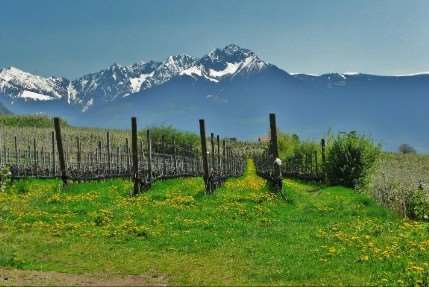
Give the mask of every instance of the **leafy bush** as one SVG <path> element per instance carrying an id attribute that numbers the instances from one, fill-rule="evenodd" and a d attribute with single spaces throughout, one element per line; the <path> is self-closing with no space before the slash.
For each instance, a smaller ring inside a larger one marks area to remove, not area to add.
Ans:
<path id="1" fill-rule="evenodd" d="M 304 163 L 306 156 L 313 155 L 317 151 L 320 156 L 320 144 L 316 143 L 309 140 L 305 141 L 300 140 L 300 139 L 296 134 L 291 135 L 283 133 L 280 133 L 278 137 L 278 141 L 279 155 L 282 160 L 287 164 L 292 165 L 304 165 Z"/>
<path id="2" fill-rule="evenodd" d="M 328 146 L 327 153 L 327 157 L 326 170 L 329 182 L 332 184 L 337 184 L 349 187 L 356 187 L 361 184 L 366 177 L 378 156 L 380 151 L 379 146 L 375 145 L 373 141 L 364 136 L 359 135 L 355 132 L 348 133 L 342 133 L 331 139 Z"/>
<path id="3" fill-rule="evenodd" d="M 416 191 L 410 194 L 407 201 L 407 216 L 414 219 L 427 219 L 427 217 L 429 213 L 429 203 L 428 196 L 423 187 L 419 187 Z"/>
<path id="4" fill-rule="evenodd" d="M 408 153 L 415 154 L 416 154 L 416 152 L 415 148 L 410 145 L 406 144 L 401 144 L 399 147 L 399 152 L 405 154 L 410 154 Z"/>
<path id="5" fill-rule="evenodd" d="M 149 127 L 151 134 L 152 142 L 160 142 L 163 136 L 166 143 L 171 143 L 174 137 L 177 144 L 197 146 L 198 148 L 199 144 L 199 136 L 195 133 L 184 131 L 179 130 L 171 126 L 161 126 L 157 127 Z M 145 139 L 147 129 L 145 129 L 140 132 L 140 135 Z"/>
<path id="6" fill-rule="evenodd" d="M 300 144 L 300 140 L 298 136 L 296 135 L 291 135 L 284 133 L 279 132 L 278 137 L 278 143 L 279 155 L 282 160 L 286 160 L 294 156 L 296 152 L 296 151 Z"/>

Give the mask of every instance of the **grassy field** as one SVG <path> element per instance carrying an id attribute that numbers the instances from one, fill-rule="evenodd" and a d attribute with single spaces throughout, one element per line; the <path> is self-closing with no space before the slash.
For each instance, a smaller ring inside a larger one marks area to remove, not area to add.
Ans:
<path id="1" fill-rule="evenodd" d="M 241 285 L 278 284 L 302 285 L 323 284 L 346 285 L 424 283 L 429 273 L 429 225 L 425 223 L 408 221 L 379 206 L 367 196 L 342 187 L 323 188 L 285 179 L 288 201 L 266 190 L 264 181 L 256 176 L 253 163 L 249 162 L 246 174 L 240 178 L 230 180 L 212 196 L 203 194 L 203 181 L 199 179 L 169 180 L 156 183 L 149 192 L 133 198 L 127 195 L 132 186 L 127 181 L 117 180 L 72 185 L 61 191 L 58 181 L 45 181 L 29 180 L 20 182 L 5 193 L 0 193 L 0 265 L 3 271 L 13 272 L 17 269 L 64 272 L 86 276 L 90 274 L 109 274 L 113 277 L 133 274 L 144 276 L 144 283 Z M 15 278 L 10 278 L 7 284 L 13 284 Z"/>

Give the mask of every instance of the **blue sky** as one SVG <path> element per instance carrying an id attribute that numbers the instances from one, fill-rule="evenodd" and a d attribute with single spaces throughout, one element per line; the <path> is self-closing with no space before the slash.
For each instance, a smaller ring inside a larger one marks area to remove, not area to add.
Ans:
<path id="1" fill-rule="evenodd" d="M 0 67 L 15 66 L 28 71 L 45 75 L 61 75 L 74 78 L 85 73 L 97 71 L 113 63 L 128 64 L 141 60 L 161 60 L 170 55 L 184 53 L 196 56 L 202 56 L 212 49 L 234 43 L 252 50 L 264 59 L 290 72 L 318 73 L 331 72 L 362 72 L 382 74 L 402 74 L 429 71 L 429 0 L 280 0 L 276 1 L 226 0 L 213 1 L 167 0 L 146 1 L 142 0 L 36 0 L 6 0 L 1 2 L 0 19 Z"/>

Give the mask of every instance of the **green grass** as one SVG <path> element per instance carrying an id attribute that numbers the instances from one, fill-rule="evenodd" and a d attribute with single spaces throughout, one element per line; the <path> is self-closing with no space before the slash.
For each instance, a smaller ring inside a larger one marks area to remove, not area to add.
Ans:
<path id="1" fill-rule="evenodd" d="M 158 182 L 146 193 L 133 198 L 128 195 L 132 185 L 127 181 L 117 180 L 72 185 L 61 191 L 58 181 L 29 180 L 20 182 L 5 193 L 0 193 L 0 266 L 13 268 L 80 273 L 146 274 L 152 276 L 163 276 L 171 284 L 203 284 L 232 285 L 245 284 L 296 285 L 345 284 L 349 285 L 414 283 L 427 277 L 429 257 L 429 224 L 403 220 L 388 210 L 378 206 L 367 196 L 343 187 L 322 188 L 291 180 L 285 180 L 286 201 L 268 191 L 263 180 L 256 176 L 253 164 L 249 161 L 248 170 L 242 178 L 232 179 L 210 196 L 204 195 L 202 179 L 198 178 Z"/>

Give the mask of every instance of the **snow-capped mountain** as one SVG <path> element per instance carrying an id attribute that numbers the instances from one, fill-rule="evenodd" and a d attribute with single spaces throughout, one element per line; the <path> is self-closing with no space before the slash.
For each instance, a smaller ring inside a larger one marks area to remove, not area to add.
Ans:
<path id="1" fill-rule="evenodd" d="M 145 125 L 171 124 L 181 129 L 194 130 L 197 119 L 203 117 L 210 123 L 210 128 L 228 136 L 255 138 L 266 133 L 266 115 L 270 112 L 277 112 L 280 128 L 307 137 L 318 138 L 331 127 L 334 131 L 345 130 L 357 130 L 374 136 L 375 140 L 381 140 L 388 149 L 394 149 L 401 143 L 411 144 L 419 150 L 429 152 L 429 119 L 427 115 L 429 83 L 429 74 L 393 76 L 382 76 L 354 73 L 332 73 L 320 75 L 291 74 L 263 60 L 250 50 L 232 44 L 220 49 L 216 49 L 199 58 L 186 55 L 171 56 L 163 61 L 140 62 L 130 65 L 114 64 L 103 70 L 71 80 L 60 77 L 44 77 L 28 73 L 12 67 L 0 69 L 0 103 L 13 113 L 43 113 L 65 117 L 71 123 L 77 125 L 113 127 L 128 127 L 130 115 L 137 115 L 143 119 Z"/>
<path id="2" fill-rule="evenodd" d="M 46 78 L 28 73 L 20 70 L 14 67 L 0 69 L 0 92 L 12 98 L 10 99 L 39 100 L 43 101 L 50 100 L 57 100 L 62 98 L 68 93 L 67 88 L 71 82 L 61 77 L 52 77 Z"/>
<path id="3" fill-rule="evenodd" d="M 263 69 L 269 65 L 260 59 L 250 50 L 241 48 L 237 45 L 231 44 L 222 49 L 216 49 L 200 59 L 187 55 L 170 56 L 164 62 L 141 62 L 126 66 L 115 64 L 101 71 L 85 75 L 75 80 L 70 80 L 59 77 L 52 77 L 46 78 L 28 73 L 13 67 L 0 70 L 0 93 L 8 97 L 11 103 L 21 100 L 30 101 L 55 101 L 62 100 L 70 104 L 80 105 L 83 113 L 96 104 L 105 104 L 130 95 L 161 85 L 178 76 L 189 76 L 195 78 L 203 78 L 214 82 L 218 82 L 226 78 Z"/>
<path id="4" fill-rule="evenodd" d="M 218 82 L 229 77 L 234 77 L 241 74 L 261 71 L 270 65 L 263 61 L 253 52 L 247 49 L 244 49 L 232 44 L 227 46 L 223 49 L 216 49 L 212 51 L 207 55 L 203 57 L 188 69 L 180 72 L 181 75 L 186 75 L 194 77 L 202 77 L 213 82 Z"/>

